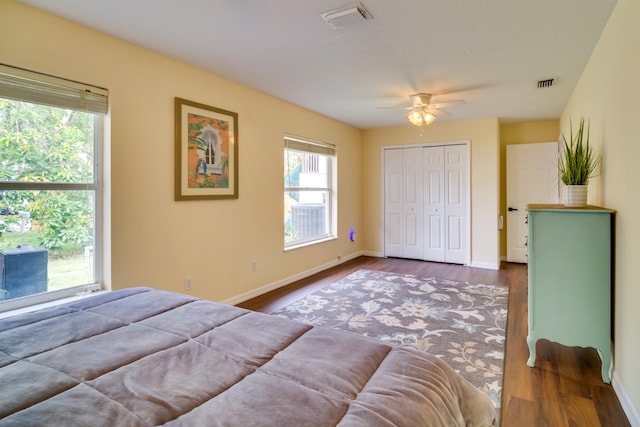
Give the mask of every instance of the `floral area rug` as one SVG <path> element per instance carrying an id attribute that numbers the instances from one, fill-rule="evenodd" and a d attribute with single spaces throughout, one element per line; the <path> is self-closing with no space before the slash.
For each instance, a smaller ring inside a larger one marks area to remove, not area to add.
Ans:
<path id="1" fill-rule="evenodd" d="M 421 350 L 437 356 L 447 362 L 453 369 L 491 397 L 499 409 L 504 359 L 505 333 L 507 317 L 508 287 L 472 283 L 436 278 L 426 278 L 364 269 L 355 272 L 337 282 L 327 286 L 271 314 L 319 326 L 357 333 L 395 345 Z"/>

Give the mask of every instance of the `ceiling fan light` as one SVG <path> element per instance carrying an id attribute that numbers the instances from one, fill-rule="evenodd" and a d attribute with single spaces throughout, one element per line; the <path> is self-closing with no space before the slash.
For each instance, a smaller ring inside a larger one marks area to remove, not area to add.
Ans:
<path id="1" fill-rule="evenodd" d="M 418 108 L 411 111 L 407 116 L 408 119 L 412 125 L 421 127 L 430 125 L 437 118 L 433 114 L 427 111 L 422 108 Z"/>
<path id="2" fill-rule="evenodd" d="M 411 124 L 417 126 L 422 126 L 423 124 L 422 122 L 423 118 L 422 114 L 419 110 L 415 109 L 417 110 L 412 110 L 408 115 L 407 117 Z"/>
<path id="3" fill-rule="evenodd" d="M 434 122 L 436 118 L 433 114 L 429 112 L 426 112 L 423 114 L 423 118 L 425 125 L 429 125 Z"/>

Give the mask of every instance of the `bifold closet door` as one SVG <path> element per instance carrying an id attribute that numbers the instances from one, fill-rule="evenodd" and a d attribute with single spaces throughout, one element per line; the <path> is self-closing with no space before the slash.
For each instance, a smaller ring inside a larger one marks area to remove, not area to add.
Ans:
<path id="1" fill-rule="evenodd" d="M 467 227 L 468 222 L 467 217 L 468 190 L 467 169 L 467 146 L 461 145 L 444 146 L 444 175 L 445 179 L 444 186 L 445 190 L 444 201 L 445 219 L 444 223 L 445 243 L 444 262 L 463 264 L 467 261 L 468 232 Z"/>
<path id="2" fill-rule="evenodd" d="M 424 147 L 425 171 L 425 222 L 425 260 L 454 263 L 465 263 L 466 235 L 466 147 L 461 145 L 452 145 L 439 147 Z"/>
<path id="3" fill-rule="evenodd" d="M 424 259 L 432 261 L 445 262 L 446 241 L 445 192 L 445 152 L 444 147 L 439 146 L 437 147 L 428 147 L 423 149 L 425 164 L 425 197 L 424 222 L 425 226 L 424 230 L 425 234 L 425 248 Z"/>
<path id="4" fill-rule="evenodd" d="M 424 255 L 423 190 L 424 182 L 423 159 L 422 148 L 389 149 L 384 151 L 385 183 L 385 255 L 390 256 L 417 259 L 423 259 Z"/>
<path id="5" fill-rule="evenodd" d="M 464 145 L 449 145 L 442 146 L 390 149 L 384 151 L 385 183 L 385 256 L 392 256 L 463 264 L 467 262 L 468 229 L 467 212 L 468 172 L 467 155 L 468 147 Z"/>

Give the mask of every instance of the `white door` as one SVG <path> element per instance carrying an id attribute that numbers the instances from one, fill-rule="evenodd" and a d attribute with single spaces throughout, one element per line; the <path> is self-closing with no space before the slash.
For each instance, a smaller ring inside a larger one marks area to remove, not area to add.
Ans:
<path id="1" fill-rule="evenodd" d="M 385 232 L 385 256 L 401 257 L 463 264 L 468 262 L 468 172 L 468 145 L 449 145 L 443 146 L 415 147 L 384 150 Z"/>
<path id="2" fill-rule="evenodd" d="M 546 204 L 558 203 L 559 180 L 557 163 L 558 155 L 558 142 L 549 143 L 507 145 L 507 262 L 527 263 L 528 224 L 527 217 L 527 205 L 535 203 Z"/>
<path id="3" fill-rule="evenodd" d="M 467 146 L 461 145 L 444 146 L 445 170 L 445 227 L 446 237 L 445 262 L 462 264 L 468 262 L 466 258 L 467 250 L 467 190 Z"/>
<path id="4" fill-rule="evenodd" d="M 404 231 L 405 251 L 404 258 L 422 259 L 424 251 L 423 229 L 424 229 L 423 215 L 424 203 L 423 195 L 424 175 L 424 164 L 421 148 L 408 148 L 403 150 L 404 160 L 404 220 L 405 226 Z"/>
<path id="5" fill-rule="evenodd" d="M 403 211 L 403 149 L 390 149 L 384 151 L 384 155 L 385 201 L 384 205 L 385 211 L 385 252 L 386 256 L 397 257 L 404 257 L 403 223 L 402 219 Z"/>
<path id="6" fill-rule="evenodd" d="M 445 167 L 444 150 L 442 146 L 424 148 L 425 170 L 425 195 L 424 199 L 425 203 L 425 216 L 424 220 L 425 226 L 425 245 L 424 259 L 434 261 L 445 261 L 446 234 L 445 221 Z"/>
<path id="7" fill-rule="evenodd" d="M 385 244 L 385 255 L 408 258 L 422 259 L 424 250 L 423 239 L 423 210 L 424 206 L 423 197 L 424 174 L 422 153 L 420 148 L 385 150 Z"/>

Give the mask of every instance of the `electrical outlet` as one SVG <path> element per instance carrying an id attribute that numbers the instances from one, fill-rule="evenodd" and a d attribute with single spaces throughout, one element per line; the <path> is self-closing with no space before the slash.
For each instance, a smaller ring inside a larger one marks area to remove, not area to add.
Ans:
<path id="1" fill-rule="evenodd" d="M 190 277 L 186 277 L 184 283 L 184 289 L 185 291 L 189 291 L 192 290 L 192 278 Z"/>
<path id="2" fill-rule="evenodd" d="M 252 272 L 256 272 L 257 270 L 257 263 L 256 261 L 252 261 L 251 264 L 251 270 Z"/>

